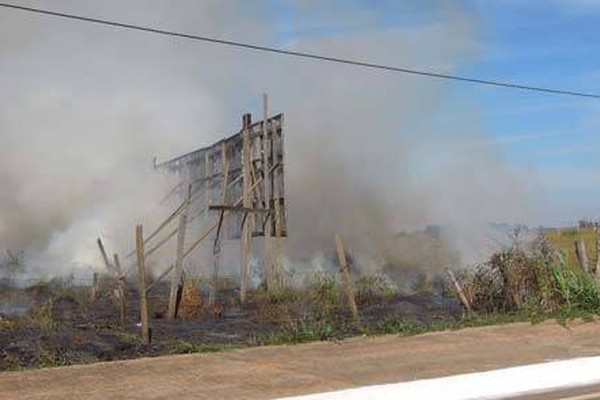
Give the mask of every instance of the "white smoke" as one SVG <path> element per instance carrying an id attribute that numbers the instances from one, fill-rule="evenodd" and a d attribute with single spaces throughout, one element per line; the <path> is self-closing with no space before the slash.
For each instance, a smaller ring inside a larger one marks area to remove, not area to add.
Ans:
<path id="1" fill-rule="evenodd" d="M 488 137 L 477 117 L 477 107 L 465 99 L 465 112 L 452 96 L 450 83 L 335 64 L 289 58 L 4 10 L 0 11 L 0 248 L 24 248 L 41 263 L 99 265 L 94 240 L 99 233 L 107 239 L 111 248 L 123 252 L 131 247 L 134 223 L 141 221 L 150 226 L 167 211 L 156 206 L 170 186 L 150 169 L 153 155 L 161 160 L 209 144 L 239 129 L 241 113 L 251 109 L 258 119 L 261 92 L 269 92 L 273 112 L 285 112 L 287 193 L 289 221 L 288 251 L 292 257 L 308 257 L 331 248 L 333 233 L 347 235 L 355 248 L 379 259 L 399 257 L 394 233 L 435 223 L 453 223 L 467 236 L 489 221 L 527 218 L 526 194 L 515 171 L 508 170 L 492 146 L 478 152 L 457 150 L 447 147 L 461 140 L 477 140 Z M 455 2 L 439 1 L 416 7 L 413 2 L 386 2 L 384 9 L 351 0 L 341 8 L 314 1 L 287 2 L 285 13 L 273 11 L 271 2 L 209 1 L 78 1 L 19 1 L 23 4 L 139 24 L 324 54 L 451 73 L 480 54 L 477 34 L 480 23 L 474 13 Z M 388 13 L 417 15 L 417 25 L 383 24 Z M 438 123 L 431 116 L 443 109 L 460 115 L 449 123 Z M 282 14 L 294 16 L 281 22 Z"/>

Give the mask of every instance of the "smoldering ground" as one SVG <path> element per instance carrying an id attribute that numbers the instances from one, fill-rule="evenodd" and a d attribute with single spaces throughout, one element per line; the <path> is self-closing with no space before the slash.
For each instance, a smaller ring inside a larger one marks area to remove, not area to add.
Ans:
<path id="1" fill-rule="evenodd" d="M 259 116 L 260 93 L 269 92 L 273 111 L 286 113 L 286 183 L 290 233 L 286 250 L 290 259 L 307 259 L 330 249 L 336 232 L 348 237 L 351 247 L 372 260 L 402 260 L 412 249 L 398 245 L 396 233 L 438 223 L 460 227 L 445 239 L 466 255 L 481 244 L 470 241 L 488 221 L 516 221 L 530 218 L 529 195 L 515 171 L 508 169 L 493 146 L 467 151 L 460 145 L 489 137 L 479 120 L 477 106 L 466 100 L 455 102 L 450 83 L 246 51 L 4 10 L 0 14 L 0 217 L 0 248 L 25 249 L 39 269 L 59 272 L 73 265 L 100 265 L 93 240 L 101 233 L 111 248 L 123 252 L 132 247 L 133 225 L 139 221 L 150 227 L 173 205 L 157 206 L 172 183 L 151 170 L 152 156 L 164 159 L 211 143 L 238 129 L 242 112 L 250 111 Z M 358 1 L 344 2 L 343 10 L 317 1 L 289 1 L 281 9 L 266 1 L 152 1 L 104 2 L 57 0 L 50 5 L 56 10 L 198 34 L 449 73 L 484 54 L 477 39 L 482 26 L 475 12 L 460 2 L 385 2 L 385 7 L 367 6 Z M 392 26 L 384 22 L 388 14 L 417 14 L 419 24 Z M 21 5 L 50 7 L 46 1 L 19 1 Z M 430 117 L 441 112 L 457 116 L 446 120 Z"/>

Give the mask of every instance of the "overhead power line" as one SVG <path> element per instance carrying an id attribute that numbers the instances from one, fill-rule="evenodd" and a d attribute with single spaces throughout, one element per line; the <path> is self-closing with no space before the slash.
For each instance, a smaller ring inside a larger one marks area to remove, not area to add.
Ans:
<path id="1" fill-rule="evenodd" d="M 600 99 L 600 94 L 581 92 L 520 84 L 503 81 L 474 78 L 440 73 L 429 71 L 392 66 L 363 61 L 281 49 L 265 46 L 190 34 L 119 22 L 53 11 L 45 9 L 35 8 L 0 2 L 0 7 L 74 20 L 138 31 L 205 42 L 216 44 L 301 58 L 357 66 L 372 69 L 449 80 L 513 89 L 588 98 Z"/>

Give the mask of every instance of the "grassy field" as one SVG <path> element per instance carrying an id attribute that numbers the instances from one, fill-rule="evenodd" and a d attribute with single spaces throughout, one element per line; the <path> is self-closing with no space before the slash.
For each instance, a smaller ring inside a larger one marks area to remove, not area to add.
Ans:
<path id="1" fill-rule="evenodd" d="M 586 251 L 590 264 L 590 269 L 593 271 L 595 267 L 598 256 L 596 249 L 596 234 L 593 229 L 563 228 L 565 229 L 549 229 L 544 232 L 546 236 L 557 249 L 566 255 L 567 261 L 570 265 L 578 265 L 578 262 L 575 251 L 575 242 L 578 240 L 583 239 L 586 247 Z"/>

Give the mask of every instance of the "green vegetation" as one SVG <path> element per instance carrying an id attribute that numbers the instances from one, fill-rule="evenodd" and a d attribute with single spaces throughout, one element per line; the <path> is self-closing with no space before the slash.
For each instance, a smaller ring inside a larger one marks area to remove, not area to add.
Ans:
<path id="1" fill-rule="evenodd" d="M 180 340 L 171 347 L 170 354 L 181 354 L 204 353 L 217 352 L 234 349 L 235 348 L 239 348 L 242 346 L 237 346 L 225 344 L 218 345 L 216 344 L 198 343 Z"/>
<path id="2" fill-rule="evenodd" d="M 377 323 L 375 326 L 368 329 L 367 334 L 371 335 L 384 334 L 399 334 L 402 336 L 411 336 L 429 332 L 433 332 L 449 330 L 455 330 L 470 327 L 486 326 L 499 324 L 530 321 L 533 323 L 539 321 L 531 318 L 533 316 L 523 313 L 494 313 L 490 314 L 474 314 L 461 318 L 456 318 L 446 317 L 425 321 L 407 317 L 402 315 L 396 315 L 388 317 Z"/>
<path id="3" fill-rule="evenodd" d="M 472 272 L 464 272 L 460 275 L 464 291 L 474 310 L 478 313 L 494 314 L 501 313 L 521 313 L 534 319 L 555 318 L 562 320 L 600 314 L 600 289 L 594 276 L 569 262 L 569 258 L 564 252 L 556 251 L 553 244 L 541 234 L 530 246 L 515 246 L 498 252 Z"/>

